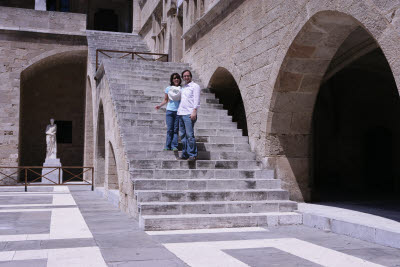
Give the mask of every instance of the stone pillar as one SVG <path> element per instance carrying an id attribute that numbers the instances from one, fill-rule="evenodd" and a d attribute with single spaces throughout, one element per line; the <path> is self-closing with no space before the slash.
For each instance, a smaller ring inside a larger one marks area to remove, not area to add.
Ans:
<path id="1" fill-rule="evenodd" d="M 48 158 L 43 165 L 42 172 L 42 176 L 44 176 L 44 178 L 42 178 L 42 183 L 51 185 L 54 184 L 61 184 L 63 181 L 62 173 L 63 173 L 61 169 L 50 168 L 53 167 L 60 167 L 62 166 L 59 158 L 53 159 Z"/>
<path id="2" fill-rule="evenodd" d="M 35 0 L 35 10 L 40 10 L 45 11 L 47 10 L 46 5 L 46 0 Z"/>
<path id="3" fill-rule="evenodd" d="M 141 23 L 140 15 L 140 11 L 139 0 L 133 0 L 133 2 L 132 9 L 133 7 L 132 16 L 132 20 L 133 18 L 132 25 L 132 29 L 133 33 L 139 33 L 140 29 L 140 21 Z"/>

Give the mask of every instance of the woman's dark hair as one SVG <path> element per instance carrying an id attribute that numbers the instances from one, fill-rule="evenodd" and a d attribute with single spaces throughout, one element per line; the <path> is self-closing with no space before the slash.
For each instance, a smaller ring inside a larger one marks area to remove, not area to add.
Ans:
<path id="1" fill-rule="evenodd" d="M 182 74 L 182 78 L 185 72 L 189 72 L 191 78 L 192 78 L 192 74 L 190 70 L 187 69 L 183 71 Z"/>
<path id="2" fill-rule="evenodd" d="M 172 86 L 174 85 L 173 80 L 175 77 L 179 78 L 179 85 L 181 85 L 182 80 L 180 75 L 177 73 L 173 73 L 170 78 L 170 85 Z"/>

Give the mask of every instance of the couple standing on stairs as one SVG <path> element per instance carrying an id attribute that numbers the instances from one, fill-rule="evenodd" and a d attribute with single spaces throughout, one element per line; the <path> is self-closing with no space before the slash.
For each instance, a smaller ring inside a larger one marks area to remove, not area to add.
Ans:
<path id="1" fill-rule="evenodd" d="M 193 161 L 196 160 L 197 154 L 197 148 L 194 133 L 194 126 L 197 119 L 197 111 L 200 105 L 200 86 L 192 81 L 192 74 L 190 70 L 186 70 L 182 72 L 182 77 L 185 82 L 185 85 L 181 87 L 181 76 L 177 73 L 173 73 L 170 78 L 170 85 L 165 90 L 165 97 L 162 103 L 155 107 L 157 110 L 167 103 L 166 116 L 167 131 L 166 144 L 164 150 L 169 150 L 178 151 L 178 129 L 183 147 L 180 159 Z"/>

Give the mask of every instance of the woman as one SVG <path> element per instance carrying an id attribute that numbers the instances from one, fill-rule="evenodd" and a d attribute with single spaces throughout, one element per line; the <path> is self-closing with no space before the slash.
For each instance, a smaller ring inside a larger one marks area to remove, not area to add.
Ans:
<path id="1" fill-rule="evenodd" d="M 173 73 L 170 78 L 170 85 L 165 90 L 165 97 L 162 103 L 154 108 L 158 109 L 157 110 L 167 103 L 168 103 L 166 110 L 166 117 L 167 131 L 166 144 L 164 150 L 169 150 L 178 151 L 178 133 L 179 125 L 177 113 L 178 108 L 180 103 L 181 83 L 181 76 L 177 73 Z"/>

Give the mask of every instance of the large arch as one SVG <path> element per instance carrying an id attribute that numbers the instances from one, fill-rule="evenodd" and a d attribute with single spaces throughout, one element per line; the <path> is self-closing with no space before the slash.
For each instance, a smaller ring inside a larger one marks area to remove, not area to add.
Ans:
<path id="1" fill-rule="evenodd" d="M 58 151 L 57 155 L 60 159 L 63 166 L 83 166 L 83 153 L 84 119 L 83 115 L 84 105 L 85 80 L 87 57 L 87 51 L 83 50 L 76 50 L 74 51 L 65 51 L 58 53 L 51 51 L 48 57 L 35 58 L 30 62 L 34 62 L 21 72 L 20 88 L 19 163 L 20 166 L 40 166 L 44 164 L 46 144 L 44 130 L 49 122 L 49 118 L 54 118 L 58 127 L 57 135 Z M 68 178 L 67 172 L 63 178 Z"/>
<path id="2" fill-rule="evenodd" d="M 105 178 L 105 130 L 104 111 L 102 102 L 100 102 L 98 110 L 97 123 L 97 131 L 95 161 L 95 185 L 99 187 L 103 187 L 104 186 Z"/>
<path id="3" fill-rule="evenodd" d="M 333 76 L 342 68 L 379 46 L 373 34 L 365 29 L 357 20 L 350 16 L 336 11 L 323 11 L 315 14 L 300 30 L 291 44 L 280 66 L 278 76 L 274 86 L 268 113 L 266 144 L 266 154 L 274 163 L 278 173 L 278 177 L 283 179 L 285 188 L 290 190 L 292 199 L 302 201 L 311 199 L 311 189 L 313 185 L 313 154 L 312 131 L 312 120 L 316 99 L 322 82 Z M 356 49 L 348 55 L 345 54 L 351 49 L 346 49 L 346 41 L 357 31 L 361 32 L 371 44 L 369 49 Z"/>
<path id="4" fill-rule="evenodd" d="M 248 135 L 246 115 L 245 109 L 240 91 L 238 85 L 235 80 L 233 76 L 227 69 L 222 67 L 218 67 L 213 74 L 210 79 L 208 86 L 212 92 L 216 94 L 216 96 L 219 100 L 219 103 L 223 104 L 224 109 L 228 109 L 228 115 L 232 116 L 232 120 L 238 124 L 238 128 L 242 129 L 244 137 Z"/>

